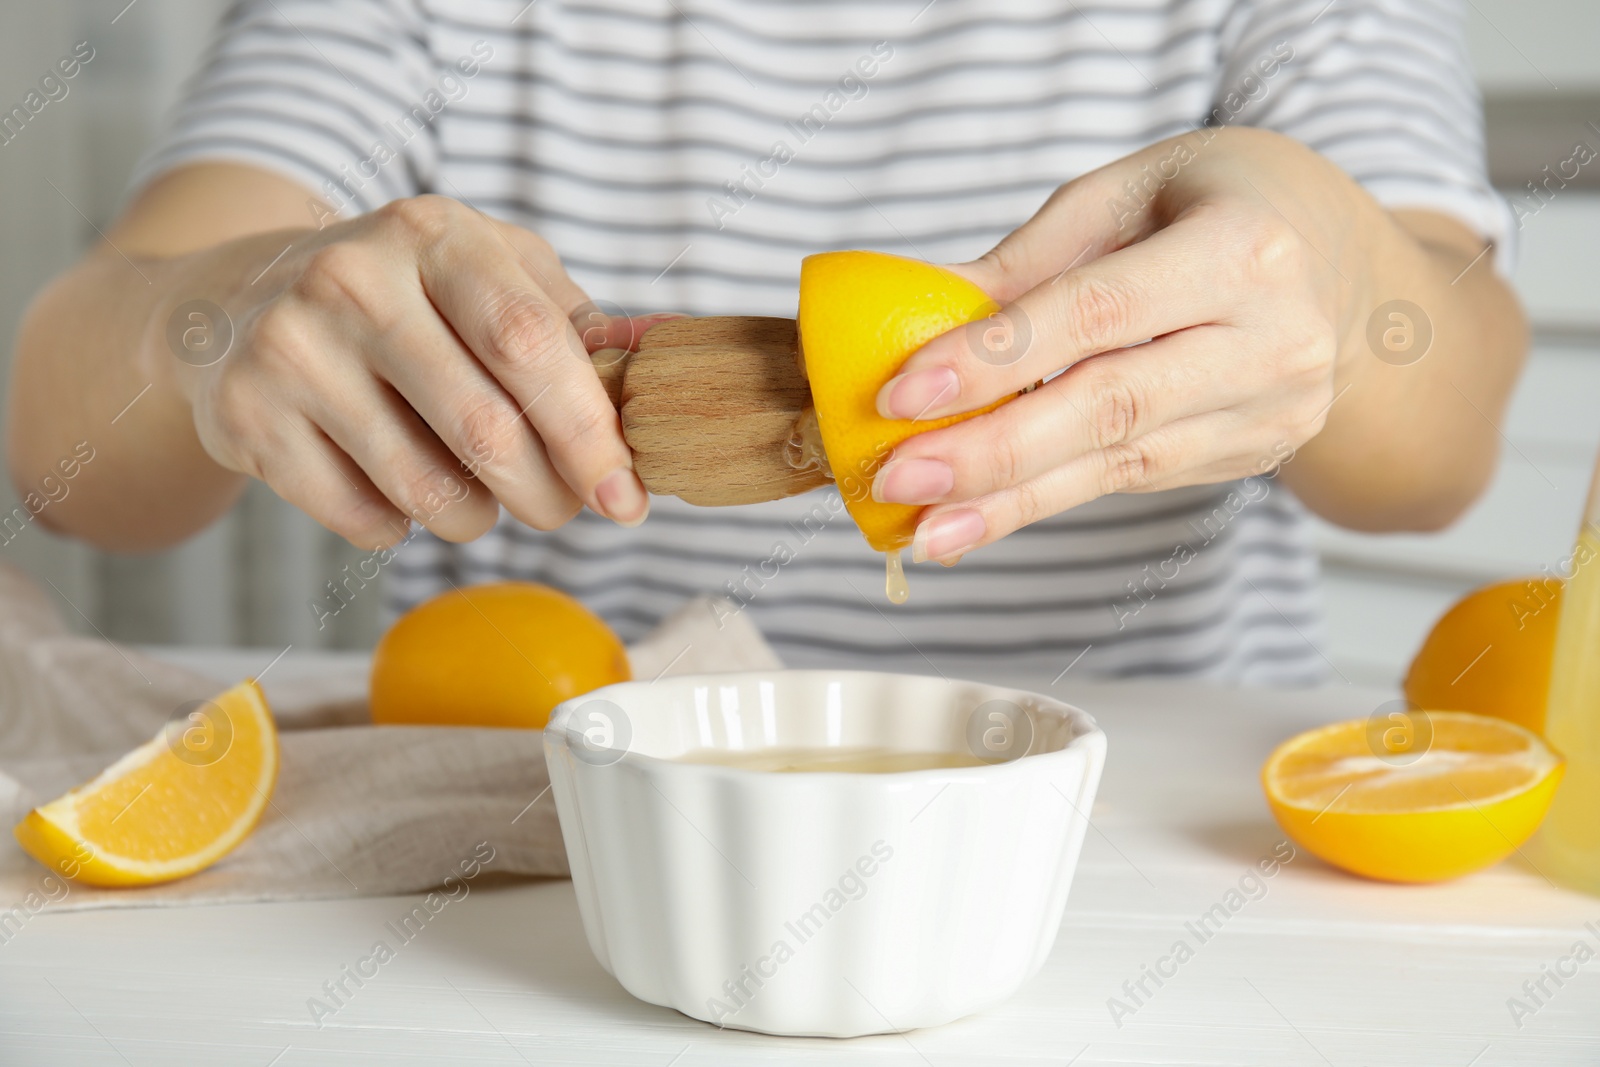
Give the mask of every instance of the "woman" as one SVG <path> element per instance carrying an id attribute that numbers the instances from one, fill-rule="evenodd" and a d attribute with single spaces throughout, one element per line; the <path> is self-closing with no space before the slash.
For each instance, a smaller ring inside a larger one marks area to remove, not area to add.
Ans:
<path id="1" fill-rule="evenodd" d="M 1301 503 L 1335 523 L 1366 530 L 1438 529 L 1483 489 L 1497 456 L 1495 425 L 1524 356 L 1523 320 L 1502 275 L 1509 215 L 1483 176 L 1481 121 L 1455 5 L 1437 0 L 1113 0 L 1093 5 L 963 0 L 616 0 L 608 3 L 277 0 L 236 4 L 107 241 L 38 298 L 22 330 L 11 394 L 11 474 L 24 487 L 85 439 L 98 449 L 68 498 L 39 517 L 55 528 L 115 550 L 174 544 L 225 512 L 252 476 L 361 548 L 403 545 L 388 572 L 397 608 L 455 584 L 516 576 L 568 587 L 631 638 L 696 592 L 722 592 L 748 611 L 787 660 L 985 673 L 1175 674 L 1268 684 L 1319 679 L 1317 568 Z M 813 497 L 717 511 L 646 497 L 585 351 L 630 340 L 654 313 L 793 315 L 799 258 L 837 246 L 874 248 L 950 264 L 997 298 L 1017 341 L 998 359 L 951 333 L 918 351 L 878 399 L 885 415 L 922 418 L 975 408 L 1044 377 L 1049 383 L 999 411 L 907 441 L 874 479 L 879 498 L 923 505 L 915 554 L 956 567 L 916 567 L 906 607 L 883 602 L 882 563 L 843 516 L 800 538 Z"/>

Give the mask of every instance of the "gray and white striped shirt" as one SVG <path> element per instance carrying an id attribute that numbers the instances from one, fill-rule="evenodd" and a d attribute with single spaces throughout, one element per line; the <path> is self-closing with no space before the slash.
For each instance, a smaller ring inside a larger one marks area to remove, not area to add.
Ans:
<path id="1" fill-rule="evenodd" d="M 166 134 L 135 174 L 135 186 L 185 161 L 228 158 L 286 174 L 350 215 L 422 191 L 452 196 L 544 235 L 588 293 L 632 311 L 794 315 L 800 257 L 833 247 L 869 247 L 939 262 L 972 259 L 1030 216 L 1059 183 L 1204 122 L 1261 125 L 1300 139 L 1335 161 L 1387 205 L 1438 209 L 1503 244 L 1510 214 L 1485 181 L 1479 106 L 1465 55 L 1458 6 L 1449 0 L 547 0 L 247 0 L 235 6 Z M 1320 678 L 1318 568 L 1300 505 L 1274 480 L 1241 483 L 1102 499 L 1031 526 L 949 568 L 914 567 L 908 605 L 884 601 L 882 557 L 870 551 L 831 491 L 737 509 L 701 509 L 659 498 L 645 526 L 627 531 L 586 512 L 557 533 L 535 533 L 504 516 L 492 534 L 465 546 L 417 536 L 389 569 L 392 605 L 401 609 L 446 585 L 521 576 L 573 591 L 630 639 L 700 591 L 733 596 L 789 662 L 959 673 L 1066 668 L 1091 676 L 1176 675 L 1275 685 Z"/>

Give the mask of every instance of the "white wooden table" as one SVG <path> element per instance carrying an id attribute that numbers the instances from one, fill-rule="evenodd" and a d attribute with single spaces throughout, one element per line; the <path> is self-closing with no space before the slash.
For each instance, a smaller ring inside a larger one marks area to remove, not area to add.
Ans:
<path id="1" fill-rule="evenodd" d="M 1366 715 L 1392 694 L 1343 687 L 1315 692 L 1248 692 L 1188 685 L 1081 686 L 1067 677 L 1054 691 L 1098 715 L 1111 740 L 1107 772 L 1060 936 L 1046 968 L 1008 1004 L 940 1029 L 846 1041 L 778 1039 L 714 1028 L 631 998 L 597 966 L 585 943 L 569 882 L 480 885 L 443 912 L 319 1029 L 306 1004 L 417 902 L 400 896 L 310 903 L 42 914 L 0 949 L 0 1065 L 130 1065 L 573 1064 L 705 1065 L 808 1062 L 942 1067 L 958 1064 L 1235 1064 L 1330 1067 L 1600 1064 L 1600 957 L 1587 962 L 1536 1006 L 1522 987 L 1584 943 L 1600 953 L 1600 900 L 1556 889 L 1519 860 L 1447 886 L 1402 888 L 1348 878 L 1301 852 L 1225 919 L 1213 921 L 1203 942 L 1190 927 L 1283 840 L 1261 800 L 1256 769 L 1277 740 L 1322 721 Z M 269 659 L 257 653 L 171 653 L 230 682 Z M 333 661 L 292 654 L 272 670 L 267 686 Z M 1165 961 L 1161 987 L 1146 975 L 1182 939 L 1193 958 Z M 1507 1002 L 1515 996 L 1537 1010 L 1517 1022 Z"/>

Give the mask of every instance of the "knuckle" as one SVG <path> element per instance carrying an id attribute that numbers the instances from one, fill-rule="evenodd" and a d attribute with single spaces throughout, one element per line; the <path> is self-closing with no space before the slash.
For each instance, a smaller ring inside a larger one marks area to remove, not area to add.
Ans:
<path id="1" fill-rule="evenodd" d="M 1127 442 L 1132 437 L 1139 422 L 1142 406 L 1132 385 L 1126 381 L 1103 372 L 1090 383 L 1089 414 L 1095 448 L 1104 449 Z"/>
<path id="2" fill-rule="evenodd" d="M 1130 296 L 1118 286 L 1097 278 L 1079 278 L 1067 307 L 1068 320 L 1064 325 L 1067 335 L 1080 353 L 1091 354 L 1106 351 L 1116 346 L 1128 327 L 1132 313 Z"/>
<path id="3" fill-rule="evenodd" d="M 1325 323 L 1303 325 L 1286 340 L 1270 363 L 1279 389 L 1286 392 L 1320 395 L 1331 392 L 1338 349 L 1338 340 L 1332 328 Z"/>
<path id="4" fill-rule="evenodd" d="M 1331 379 L 1332 370 L 1337 360 L 1339 343 L 1337 335 L 1332 326 L 1324 321 L 1301 348 L 1303 358 L 1300 369 L 1317 380 Z"/>
<path id="5" fill-rule="evenodd" d="M 553 246 L 541 235 L 535 232 L 527 230 L 519 230 L 518 234 L 525 251 L 530 249 L 535 255 L 553 263 L 559 263 L 559 258 Z M 503 223 L 499 225 L 510 225 Z"/>
<path id="6" fill-rule="evenodd" d="M 279 299 L 261 311 L 248 328 L 246 351 L 221 377 L 224 382 L 231 380 L 235 389 L 253 388 L 257 377 L 273 382 L 285 378 L 303 379 L 313 374 L 318 350 L 314 340 L 312 321 L 303 304 L 296 299 Z"/>
<path id="7" fill-rule="evenodd" d="M 297 281 L 296 291 L 311 297 L 342 297 L 349 288 L 363 283 L 372 269 L 368 257 L 358 243 L 338 240 L 321 248 L 309 257 Z"/>
<path id="8" fill-rule="evenodd" d="M 516 411 L 501 397 L 478 399 L 465 408 L 459 419 L 459 439 L 463 460 L 473 472 L 494 464 L 509 448 L 517 433 L 520 419 Z"/>
<path id="9" fill-rule="evenodd" d="M 210 456 L 225 468 L 266 483 L 276 491 L 278 487 L 271 481 L 271 457 L 277 450 L 261 431 L 256 421 L 237 409 L 214 409 L 205 417 L 196 419 L 196 431 L 202 446 Z"/>
<path id="10" fill-rule="evenodd" d="M 399 497 L 394 502 L 403 512 L 416 521 L 425 525 L 431 524 L 453 506 L 470 496 L 470 488 L 456 472 L 429 466 L 403 472 L 397 480 Z"/>
<path id="11" fill-rule="evenodd" d="M 426 194 L 393 201 L 378 209 L 377 215 L 383 221 L 419 243 L 430 244 L 443 239 L 455 223 L 460 204 L 450 198 L 434 194 Z"/>
<path id="12" fill-rule="evenodd" d="M 1016 240 L 1008 236 L 980 257 L 978 262 L 982 263 L 997 278 L 1010 278 L 1021 266 Z"/>
<path id="13" fill-rule="evenodd" d="M 235 443 L 249 440 L 255 437 L 257 432 L 256 412 L 262 403 L 250 374 L 231 369 L 219 375 L 209 395 L 209 406 L 211 419 L 219 433 L 228 440 Z"/>
<path id="14" fill-rule="evenodd" d="M 253 367 L 250 362 L 242 360 L 218 367 L 197 399 L 203 399 L 207 407 L 215 416 L 232 419 L 256 404 Z"/>
<path id="15" fill-rule="evenodd" d="M 484 355 L 492 364 L 509 368 L 554 366 L 572 355 L 565 345 L 566 318 L 555 308 L 531 292 L 517 291 L 498 294 L 487 299 L 482 312 L 482 344 Z"/>
<path id="16" fill-rule="evenodd" d="M 1149 478 L 1151 465 L 1149 456 L 1145 448 L 1137 443 L 1131 442 L 1114 445 L 1104 450 L 1104 463 L 1102 475 L 1102 492 L 1107 494 L 1125 491 L 1143 484 Z"/>
<path id="17" fill-rule="evenodd" d="M 382 296 L 385 287 L 383 263 L 369 249 L 356 242 L 340 241 L 325 246 L 311 256 L 290 290 L 295 297 L 315 307 L 354 310 L 384 330 L 391 313 L 385 311 Z"/>
<path id="18" fill-rule="evenodd" d="M 1304 242 L 1288 223 L 1276 217 L 1258 217 L 1254 224 L 1245 230 L 1244 260 L 1247 276 L 1253 280 L 1282 277 L 1297 270 L 1304 253 Z"/>
<path id="19" fill-rule="evenodd" d="M 1050 504 L 1043 487 L 1036 481 L 1028 481 L 1017 485 L 1013 491 L 1014 528 L 1021 528 L 1047 517 L 1051 512 Z"/>
<path id="20" fill-rule="evenodd" d="M 1016 484 L 1024 474 L 1024 460 L 1016 438 L 1008 434 L 998 434 L 989 442 L 989 472 L 991 480 L 991 488 L 1009 487 Z"/>
<path id="21" fill-rule="evenodd" d="M 293 359 L 304 349 L 308 331 L 303 313 L 290 302 L 279 300 L 259 312 L 249 327 L 250 350 L 253 356 L 267 362 L 275 362 L 281 359 Z"/>
<path id="22" fill-rule="evenodd" d="M 598 406 L 581 405 L 565 412 L 560 423 L 540 428 L 541 437 L 552 456 L 595 455 L 597 442 L 612 436 L 622 442 L 620 422 L 615 410 Z"/>
<path id="23" fill-rule="evenodd" d="M 377 543 L 386 539 L 393 541 L 397 526 L 402 524 L 387 504 L 361 496 L 346 499 L 331 507 L 320 521 L 330 530 L 355 545 L 366 548 L 376 547 Z"/>

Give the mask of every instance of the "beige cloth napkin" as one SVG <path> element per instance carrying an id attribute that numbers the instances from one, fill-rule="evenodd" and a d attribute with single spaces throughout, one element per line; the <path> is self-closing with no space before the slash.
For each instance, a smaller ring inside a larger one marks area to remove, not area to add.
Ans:
<path id="1" fill-rule="evenodd" d="M 414 892 L 485 876 L 567 876 L 567 868 L 538 731 L 419 727 L 373 727 L 367 718 L 365 671 L 279 685 L 264 679 L 280 732 L 281 768 L 271 803 L 253 834 L 219 864 L 186 879 L 148 888 L 108 890 L 70 884 L 25 855 L 8 831 L 29 809 L 92 777 L 124 752 L 151 738 L 183 704 L 215 695 L 216 682 L 130 649 L 68 633 L 47 595 L 18 569 L 0 565 L 0 818 L 0 944 L 41 910 L 304 899 Z M 672 674 L 777 668 L 781 662 L 744 615 L 717 610 L 705 598 L 689 602 L 628 653 L 636 679 Z"/>

